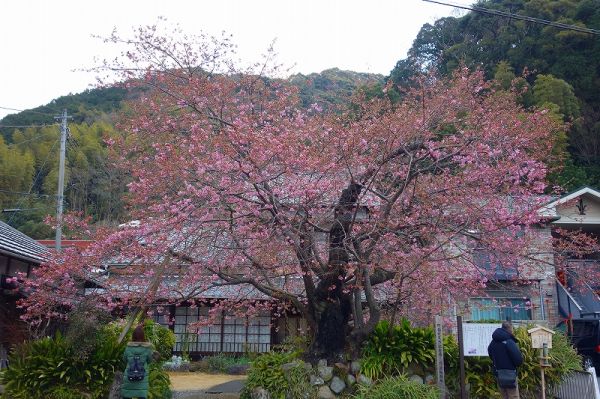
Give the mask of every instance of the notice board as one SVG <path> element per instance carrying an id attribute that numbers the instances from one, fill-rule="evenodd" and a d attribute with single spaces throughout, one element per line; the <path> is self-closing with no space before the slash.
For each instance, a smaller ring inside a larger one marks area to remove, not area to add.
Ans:
<path id="1" fill-rule="evenodd" d="M 487 323 L 483 324 L 473 323 L 463 323 L 463 344 L 464 356 L 488 356 L 487 348 L 492 340 L 492 334 L 497 328 L 501 328 L 501 324 L 495 324 Z"/>

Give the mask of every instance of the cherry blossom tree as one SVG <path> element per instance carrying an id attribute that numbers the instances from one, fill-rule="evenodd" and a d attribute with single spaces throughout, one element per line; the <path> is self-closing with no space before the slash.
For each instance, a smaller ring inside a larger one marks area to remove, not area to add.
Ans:
<path id="1" fill-rule="evenodd" d="M 531 250 L 547 171 L 545 166 L 560 126 L 543 111 L 526 111 L 517 104 L 511 91 L 496 92 L 478 71 L 459 69 L 450 80 L 428 75 L 419 79 L 399 104 L 358 96 L 347 110 L 325 113 L 317 107 L 301 109 L 296 91 L 276 76 L 278 72 L 268 56 L 264 63 L 240 70 L 233 61 L 235 48 L 227 38 L 189 37 L 176 34 L 163 35 L 154 27 L 140 29 L 132 40 L 113 36 L 109 40 L 127 47 L 121 59 L 106 65 L 110 72 L 119 71 L 123 84 L 140 95 L 129 103 L 119 126 L 124 135 L 109 142 L 117 164 L 131 175 L 128 198 L 131 220 L 138 221 L 113 230 L 103 229 L 85 254 L 67 253 L 40 270 L 28 301 L 31 317 L 54 313 L 57 299 L 67 308 L 79 281 L 93 278 L 104 263 L 128 264 L 133 271 L 104 284 L 101 306 L 141 309 L 158 302 L 175 303 L 201 296 L 213 287 L 230 288 L 241 296 L 237 302 L 220 302 L 220 306 L 246 312 L 257 307 L 256 301 L 242 301 L 249 289 L 284 307 L 296 309 L 308 322 L 312 336 L 311 354 L 330 357 L 360 343 L 381 318 L 387 304 L 393 304 L 398 313 L 415 318 L 438 311 L 452 298 L 460 298 L 484 288 L 491 274 L 473 261 L 473 250 L 483 248 L 523 270 L 538 267 Z"/>

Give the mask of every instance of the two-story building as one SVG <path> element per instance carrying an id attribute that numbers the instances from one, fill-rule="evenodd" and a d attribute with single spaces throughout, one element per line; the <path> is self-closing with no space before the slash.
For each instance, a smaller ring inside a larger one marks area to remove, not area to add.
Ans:
<path id="1" fill-rule="evenodd" d="M 493 262 L 485 251 L 475 252 L 473 261 L 483 269 L 492 270 L 493 277 L 481 296 L 470 298 L 466 307 L 462 312 L 467 320 L 477 321 L 488 320 L 512 320 L 518 323 L 536 323 L 554 327 L 569 318 L 600 317 L 600 300 L 598 296 L 600 289 L 600 253 L 588 253 L 582 256 L 568 253 L 555 245 L 561 230 L 569 232 L 580 230 L 597 239 L 600 229 L 600 192 L 588 187 L 584 187 L 554 200 L 542 207 L 539 212 L 545 223 L 537 228 L 537 232 L 539 237 L 536 252 L 538 262 L 535 268 L 527 268 L 525 272 Z"/>

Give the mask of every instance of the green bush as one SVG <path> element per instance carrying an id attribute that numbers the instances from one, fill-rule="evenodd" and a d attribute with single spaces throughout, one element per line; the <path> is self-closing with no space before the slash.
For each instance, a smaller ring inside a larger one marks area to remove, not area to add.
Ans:
<path id="1" fill-rule="evenodd" d="M 170 399 L 172 396 L 170 385 L 170 380 L 168 374 L 162 368 L 160 364 L 156 363 L 153 363 L 150 365 L 149 382 L 148 399 Z"/>
<path id="2" fill-rule="evenodd" d="M 47 399 L 84 399 L 85 397 L 79 390 L 63 386 L 59 386 L 52 389 L 47 394 Z"/>
<path id="3" fill-rule="evenodd" d="M 189 371 L 192 372 L 209 372 L 209 367 L 208 362 L 205 357 L 204 359 L 200 360 L 201 361 L 190 362 L 189 367 Z"/>
<path id="4" fill-rule="evenodd" d="M 285 399 L 311 399 L 316 398 L 317 394 L 316 390 L 310 383 L 310 376 L 312 372 L 312 368 L 309 364 L 297 359 L 295 366 L 289 369 L 284 373 L 287 385 Z"/>
<path id="5" fill-rule="evenodd" d="M 411 367 L 418 367 L 424 370 L 432 368 L 435 361 L 434 338 L 433 328 L 421 328 L 411 327 L 410 322 L 403 318 L 399 325 L 391 326 L 388 321 L 380 321 L 371 334 L 363 351 L 363 357 L 361 363 L 361 372 L 370 378 L 379 379 L 388 376 L 400 375 Z"/>
<path id="6" fill-rule="evenodd" d="M 537 398 L 541 384 L 541 380 L 539 360 L 539 349 L 533 349 L 530 337 L 527 332 L 527 328 L 524 327 L 515 329 L 515 336 L 519 342 L 519 347 L 524 358 L 524 363 L 519 369 L 519 387 L 522 399 Z M 551 386 L 559 384 L 564 376 L 574 370 L 581 370 L 581 358 L 570 344 L 566 336 L 558 332 L 553 335 L 552 344 L 552 349 L 549 350 L 550 361 L 551 367 L 545 369 L 545 378 L 547 386 Z"/>
<path id="7" fill-rule="evenodd" d="M 531 340 L 527 332 L 530 327 L 515 328 L 515 336 L 519 342 L 518 344 L 525 362 L 518 369 L 521 399 L 538 398 L 539 389 L 541 382 L 539 360 L 539 350 L 531 348 Z M 492 371 L 492 361 L 487 357 L 465 357 L 465 374 L 466 382 L 470 388 L 470 397 L 474 399 L 491 399 L 500 398 L 495 378 Z M 545 370 L 546 384 L 551 386 L 559 383 L 565 375 L 574 370 L 581 370 L 581 358 L 562 333 L 558 332 L 553 335 L 552 348 L 549 352 L 551 367 Z M 445 337 L 444 347 L 445 351 L 446 385 L 452 394 L 457 395 L 459 374 L 458 355 L 458 346 L 453 337 Z"/>
<path id="8" fill-rule="evenodd" d="M 465 356 L 465 382 L 468 384 L 471 398 L 487 398 L 485 399 L 499 398 L 499 394 L 496 386 L 496 380 L 492 372 L 492 363 L 489 357 L 481 357 Z M 455 397 L 459 391 L 459 354 L 458 345 L 453 336 L 444 336 L 444 356 L 446 379 L 445 378 L 446 386 L 452 396 L 450 397 Z"/>
<path id="9" fill-rule="evenodd" d="M 245 365 L 250 363 L 249 359 L 245 357 L 236 357 L 221 353 L 212 356 L 208 356 L 203 359 L 206 363 L 210 372 L 221 373 L 226 373 L 230 367 L 237 365 Z"/>
<path id="10" fill-rule="evenodd" d="M 307 333 L 307 335 L 300 335 L 290 336 L 286 337 L 282 343 L 274 346 L 272 351 L 281 352 L 296 352 L 300 357 L 304 355 L 307 351 L 310 345 L 310 337 Z"/>
<path id="11" fill-rule="evenodd" d="M 81 351 L 79 345 L 71 339 L 67 339 L 59 333 L 52 337 L 24 343 L 16 347 L 10 356 L 11 367 L 0 375 L 0 383 L 4 384 L 6 397 L 12 399 L 100 399 L 107 395 L 117 370 L 123 370 L 125 366 L 122 356 L 127 341 L 118 344 L 117 339 L 122 327 L 112 323 L 99 330 L 95 337 L 88 338 L 94 345 L 85 345 L 85 350 Z M 156 399 L 170 397 L 168 374 L 162 371 L 160 364 L 152 364 L 150 375 L 150 397 Z M 167 329 L 157 325 L 150 325 L 154 332 L 149 338 L 154 340 L 155 345 L 165 347 L 168 343 L 168 334 L 161 331 Z"/>
<path id="12" fill-rule="evenodd" d="M 7 396 L 16 399 L 40 399 L 49 397 L 49 393 L 60 398 L 76 397 L 77 392 L 81 397 L 100 398 L 107 393 L 112 381 L 115 372 L 118 368 L 123 347 L 115 346 L 111 342 L 99 344 L 97 348 L 86 358 L 82 358 L 69 341 L 57 333 L 57 336 L 25 343 L 16 347 L 10 358 L 11 367 L 2 374 L 2 382 Z"/>
<path id="13" fill-rule="evenodd" d="M 361 361 L 361 372 L 367 376 L 376 380 L 381 378 L 399 375 L 407 371 L 423 374 L 431 371 L 435 361 L 434 336 L 432 329 L 411 328 L 409 322 L 404 319 L 400 325 L 391 327 L 388 322 L 380 322 L 370 336 L 364 349 Z M 525 327 L 515 329 L 515 335 L 524 358 L 524 363 L 519 369 L 519 386 L 522 399 L 535 398 L 540 386 L 539 350 L 531 348 L 531 340 Z M 465 358 L 465 376 L 471 398 L 493 399 L 500 397 L 497 388 L 496 380 L 492 372 L 492 361 L 487 357 L 469 357 Z M 581 359 L 563 334 L 557 332 L 553 337 L 553 347 L 550 351 L 551 368 L 546 369 L 546 381 L 549 386 L 558 384 L 565 375 L 572 371 L 581 369 Z M 458 346 L 453 336 L 445 336 L 444 341 L 444 356 L 446 375 L 446 384 L 451 396 L 455 398 L 459 390 L 458 383 L 459 379 Z"/>
<path id="14" fill-rule="evenodd" d="M 369 386 L 359 386 L 358 391 L 354 396 L 355 399 L 438 399 L 440 395 L 437 387 L 433 386 L 425 385 L 421 383 L 409 380 L 406 376 L 401 375 L 397 377 L 388 377 L 378 381 L 375 385 Z"/>
<path id="15" fill-rule="evenodd" d="M 144 323 L 144 331 L 146 339 L 150 341 L 154 346 L 155 349 L 160 355 L 159 361 L 166 361 L 170 359 L 172 355 L 172 351 L 176 340 L 175 334 L 169 329 L 147 318 Z"/>
<path id="16" fill-rule="evenodd" d="M 147 340 L 153 344 L 154 348 L 160 355 L 159 361 L 165 361 L 170 359 L 172 355 L 172 350 L 175 343 L 175 334 L 169 329 L 149 319 L 144 320 L 144 333 Z M 100 340 L 112 341 L 116 342 L 122 331 L 125 325 L 124 320 L 120 320 L 105 325 L 99 332 Z M 123 341 L 125 343 L 130 342 L 133 331 L 132 327 L 126 335 Z"/>
<path id="17" fill-rule="evenodd" d="M 241 399 L 250 399 L 252 391 L 257 388 L 261 387 L 269 391 L 271 399 L 284 399 L 290 387 L 283 370 L 281 366 L 296 360 L 298 356 L 297 352 L 269 352 L 259 356 L 251 362 L 251 366 L 248 372 L 248 377 L 244 388 L 241 395 Z"/>

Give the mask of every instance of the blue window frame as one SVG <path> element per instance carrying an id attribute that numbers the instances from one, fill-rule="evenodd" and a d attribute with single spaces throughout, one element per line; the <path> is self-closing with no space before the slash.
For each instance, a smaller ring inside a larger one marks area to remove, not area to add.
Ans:
<path id="1" fill-rule="evenodd" d="M 471 298 L 469 301 L 471 312 L 471 321 L 492 320 L 532 320 L 531 303 L 528 299 L 518 298 Z"/>

